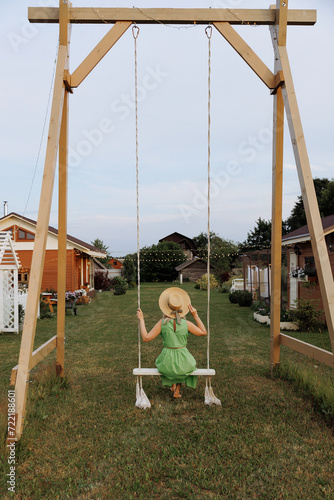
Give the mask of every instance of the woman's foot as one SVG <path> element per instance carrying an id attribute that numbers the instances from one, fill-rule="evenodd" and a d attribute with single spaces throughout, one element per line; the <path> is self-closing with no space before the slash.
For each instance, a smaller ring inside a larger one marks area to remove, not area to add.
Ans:
<path id="1" fill-rule="evenodd" d="M 176 384 L 176 386 L 173 396 L 175 398 L 181 398 L 180 390 L 181 386 L 181 384 Z"/>
<path id="2" fill-rule="evenodd" d="M 171 385 L 173 386 L 170 387 L 171 392 L 173 392 L 174 393 L 176 389 L 176 384 L 175 383 Z"/>

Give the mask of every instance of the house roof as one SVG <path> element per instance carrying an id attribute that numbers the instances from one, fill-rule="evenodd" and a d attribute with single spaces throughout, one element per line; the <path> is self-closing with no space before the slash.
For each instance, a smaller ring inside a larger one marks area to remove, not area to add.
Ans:
<path id="1" fill-rule="evenodd" d="M 195 256 L 193 259 L 190 259 L 185 262 L 181 264 L 176 267 L 175 268 L 176 271 L 180 271 L 187 267 L 188 267 L 194 264 L 194 263 L 199 261 L 204 263 L 205 264 L 207 263 L 202 259 L 198 257 Z M 211 264 L 210 267 L 212 267 Z"/>
<path id="2" fill-rule="evenodd" d="M 97 258 L 93 257 L 93 261 L 95 266 L 103 270 L 108 271 L 108 268 L 101 263 Z"/>
<path id="3" fill-rule="evenodd" d="M 102 257 L 102 258 L 106 256 L 107 252 L 95 247 L 92 245 L 74 237 L 68 234 L 67 235 L 67 240 L 80 249 L 86 252 L 95 257 Z M 1 218 L 0 217 L 0 221 L 3 221 L 7 219 L 14 218 L 14 217 L 21 220 L 33 225 L 36 226 L 37 222 L 33 220 L 21 215 L 14 212 L 11 213 Z M 49 226 L 48 229 L 49 232 L 57 236 L 58 236 L 58 230 L 51 226 Z"/>
<path id="4" fill-rule="evenodd" d="M 310 236 L 309 232 L 308 225 L 305 225 L 287 234 L 282 237 L 282 245 L 296 243 L 310 240 Z M 330 233 L 334 231 L 334 214 L 329 216 L 328 216 L 321 219 L 323 228 L 325 235 Z"/>
<path id="5" fill-rule="evenodd" d="M 173 241 L 178 243 L 187 242 L 191 250 L 197 250 L 197 248 L 193 240 L 190 238 L 177 232 L 175 232 L 159 240 L 159 242 L 166 241 Z"/>

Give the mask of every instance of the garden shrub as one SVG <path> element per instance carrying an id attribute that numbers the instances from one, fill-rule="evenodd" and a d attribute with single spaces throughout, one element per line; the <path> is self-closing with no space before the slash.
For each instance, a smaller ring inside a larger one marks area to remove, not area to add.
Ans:
<path id="1" fill-rule="evenodd" d="M 249 307 L 252 305 L 253 299 L 252 294 L 251 292 L 246 290 L 247 291 L 239 291 L 239 292 L 237 297 L 239 306 L 244 307 Z"/>
<path id="2" fill-rule="evenodd" d="M 25 314 L 25 310 L 23 306 L 19 302 L 18 307 L 18 314 L 19 324 L 23 323 L 24 321 Z"/>
<path id="3" fill-rule="evenodd" d="M 290 310 L 283 307 L 282 307 L 280 315 L 280 321 L 283 322 L 290 322 L 294 321 L 294 312 Z"/>
<path id="4" fill-rule="evenodd" d="M 109 291 L 112 287 L 111 282 L 112 280 L 108 278 L 108 273 L 106 272 L 100 271 L 96 271 L 94 275 L 94 287 L 96 290 Z"/>
<path id="5" fill-rule="evenodd" d="M 131 280 L 128 284 L 129 289 L 135 289 L 137 285 L 136 286 L 136 282 L 132 281 Z"/>
<path id="6" fill-rule="evenodd" d="M 315 306 L 320 302 L 314 299 L 310 300 L 302 299 L 296 299 L 296 309 L 292 311 L 293 317 L 302 331 L 307 331 L 312 332 L 321 331 L 327 327 L 323 318 L 323 311 Z"/>
<path id="7" fill-rule="evenodd" d="M 255 311 L 256 312 L 260 309 L 266 307 L 268 307 L 267 306 L 263 300 L 254 300 L 252 304 L 251 309 Z"/>
<path id="8" fill-rule="evenodd" d="M 195 283 L 194 288 L 196 289 L 200 289 L 200 284 L 199 283 Z"/>
<path id="9" fill-rule="evenodd" d="M 207 290 L 208 288 L 208 278 L 207 274 L 204 274 L 201 278 L 196 281 L 196 282 L 199 286 L 199 288 L 203 290 Z M 217 280 L 212 273 L 211 275 L 210 273 L 210 289 L 213 289 L 218 288 L 219 284 Z"/>
<path id="10" fill-rule="evenodd" d="M 262 307 L 258 308 L 255 312 L 260 315 L 263 316 L 270 316 L 270 307 L 264 304 Z"/>
<path id="11" fill-rule="evenodd" d="M 116 276 L 111 281 L 111 285 L 114 291 L 114 295 L 121 295 L 125 294 L 127 289 L 128 289 L 128 283 L 126 279 L 122 277 Z"/>
<path id="12" fill-rule="evenodd" d="M 42 298 L 40 301 L 40 319 L 49 318 L 51 318 L 55 316 L 55 313 L 52 313 L 50 310 L 49 305 L 44 302 Z"/>
<path id="13" fill-rule="evenodd" d="M 230 292 L 229 295 L 229 300 L 231 303 L 236 304 L 238 303 L 238 297 L 241 292 L 239 291 L 233 291 L 235 292 Z"/>
<path id="14" fill-rule="evenodd" d="M 220 293 L 229 293 L 230 291 L 230 287 L 224 284 L 222 286 L 218 287 L 217 291 Z"/>

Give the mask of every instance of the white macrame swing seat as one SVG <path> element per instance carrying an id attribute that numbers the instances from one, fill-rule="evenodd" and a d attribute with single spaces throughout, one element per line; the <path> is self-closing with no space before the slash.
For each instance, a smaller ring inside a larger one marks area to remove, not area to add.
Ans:
<path id="1" fill-rule="evenodd" d="M 196 376 L 206 376 L 206 384 L 204 396 L 204 404 L 209 406 L 216 405 L 221 406 L 221 402 L 214 394 L 211 384 L 211 377 L 215 375 L 215 370 L 209 368 L 210 360 L 210 263 L 210 166 L 211 158 L 210 143 L 211 117 L 210 111 L 211 95 L 210 89 L 211 85 L 211 42 L 212 26 L 210 25 L 205 30 L 209 43 L 208 70 L 208 167 L 208 225 L 207 229 L 208 239 L 208 249 L 207 272 L 208 281 L 207 322 L 207 369 L 197 369 L 190 374 Z M 139 33 L 139 29 L 135 24 L 132 29 L 134 41 L 135 55 L 135 110 L 136 132 L 136 183 L 137 205 L 137 270 L 138 292 L 138 308 L 140 308 L 140 255 L 139 232 L 139 166 L 138 143 L 138 99 L 137 56 L 137 38 Z M 135 406 L 141 409 L 151 408 L 151 404 L 142 386 L 142 376 L 161 376 L 157 368 L 141 368 L 141 344 L 140 339 L 141 337 L 139 325 L 138 327 L 138 345 L 139 367 L 133 370 L 133 375 L 137 376 L 136 389 L 136 401 Z"/>
<path id="2" fill-rule="evenodd" d="M 142 409 L 150 408 L 151 406 L 150 402 L 142 387 L 142 376 L 161 376 L 157 368 L 134 368 L 133 371 L 133 375 L 137 376 L 136 391 L 136 406 Z M 211 383 L 211 377 L 216 375 L 215 369 L 197 369 L 189 375 L 202 376 L 206 376 L 206 384 L 204 396 L 204 404 L 209 406 L 216 405 L 221 406 L 221 402 L 215 395 L 212 388 Z"/>
<path id="3" fill-rule="evenodd" d="M 210 377 L 207 377 L 205 390 L 204 397 L 204 404 L 210 406 L 214 405 L 221 406 L 221 402 L 215 395 L 212 388 L 211 383 Z M 209 378 L 209 383 L 208 381 Z"/>
<path id="4" fill-rule="evenodd" d="M 142 380 L 140 376 L 140 382 L 137 376 L 136 391 L 136 401 L 135 406 L 136 406 L 142 409 L 150 408 L 151 404 L 142 386 Z"/>

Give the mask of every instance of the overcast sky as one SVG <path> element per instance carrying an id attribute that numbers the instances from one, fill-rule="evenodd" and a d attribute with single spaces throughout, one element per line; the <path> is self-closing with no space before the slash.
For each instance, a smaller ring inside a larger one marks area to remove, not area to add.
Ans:
<path id="1" fill-rule="evenodd" d="M 159 239 L 175 231 L 193 237 L 206 230 L 207 110 L 207 41 L 204 25 L 180 29 L 157 25 L 140 25 L 138 41 L 140 195 L 140 246 L 156 244 Z M 101 238 L 115 257 L 136 251 L 135 135 L 133 96 L 134 76 L 134 42 L 129 29 L 70 98 L 70 129 L 68 233 L 87 242 Z M 211 229 L 227 240 L 243 241 L 259 217 L 271 219 L 272 96 L 265 86 L 216 30 L 212 32 L 212 192 Z M 0 55 L 3 71 L 0 85 L 1 107 L 0 161 L 2 174 L 1 201 L 8 200 L 9 210 L 36 220 L 43 172 L 48 123 L 43 135 L 58 42 L 58 25 L 28 24 L 27 6 L 58 6 L 55 0 L 17 0 L 12 2 L 0 2 L 1 34 Z M 333 2 L 329 0 L 290 0 L 289 8 L 317 9 L 318 22 L 312 27 L 288 27 L 287 45 L 305 136 L 314 177 L 333 177 L 334 57 Z M 72 25 L 71 73 L 111 27 L 104 25 Z M 284 219 L 289 215 L 300 191 L 289 135 L 286 127 L 284 163 Z M 141 8 L 156 6 L 181 7 L 268 8 L 270 2 L 262 0 L 169 1 L 164 4 L 142 1 L 135 6 Z M 273 51 L 268 27 L 238 26 L 237 30 L 273 71 Z M 109 0 L 72 0 L 75 7 L 133 6 L 133 2 L 116 2 Z M 57 185 L 54 194 L 50 224 L 57 227 Z"/>

